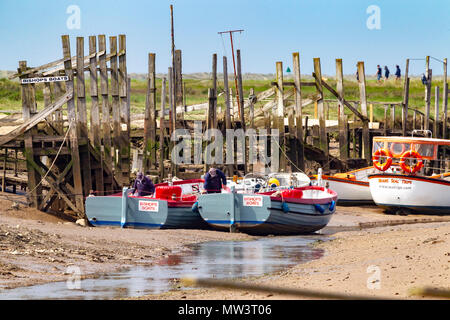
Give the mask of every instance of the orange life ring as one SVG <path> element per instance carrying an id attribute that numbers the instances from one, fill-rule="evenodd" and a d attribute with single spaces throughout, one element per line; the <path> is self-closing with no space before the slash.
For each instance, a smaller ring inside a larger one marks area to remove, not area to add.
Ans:
<path id="1" fill-rule="evenodd" d="M 419 171 L 423 166 L 423 160 L 420 154 L 416 151 L 412 150 L 409 150 L 402 153 L 400 161 L 400 166 L 405 173 L 408 173 L 413 174 Z M 405 162 L 406 159 L 411 159 L 413 158 L 417 159 L 417 163 L 413 166 L 407 165 Z"/>
<path id="2" fill-rule="evenodd" d="M 382 148 L 384 149 L 379 149 L 374 153 L 372 158 L 373 164 L 375 168 L 381 171 L 385 171 L 391 166 L 392 162 L 392 155 L 390 151 L 386 149 Z M 379 160 L 381 155 L 382 156 L 386 157 L 386 161 L 384 164 L 380 164 Z"/>
<path id="3" fill-rule="evenodd" d="M 394 147 L 397 143 L 394 142 L 392 143 L 391 144 L 390 148 L 389 148 L 391 152 L 394 157 L 401 157 L 401 156 L 405 151 L 406 147 L 405 149 L 405 144 L 403 143 L 401 143 L 402 149 L 400 152 L 401 153 L 396 153 L 394 149 Z"/>

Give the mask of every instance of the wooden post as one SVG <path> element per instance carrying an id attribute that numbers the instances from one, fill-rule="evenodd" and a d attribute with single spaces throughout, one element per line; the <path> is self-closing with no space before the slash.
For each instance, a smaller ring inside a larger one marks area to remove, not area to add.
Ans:
<path id="1" fill-rule="evenodd" d="M 92 188 L 91 170 L 90 161 L 89 143 L 88 138 L 87 116 L 85 92 L 84 62 L 84 37 L 77 37 L 77 82 L 76 80 L 77 88 L 77 108 L 78 116 L 77 120 L 79 124 L 79 137 L 83 139 L 79 142 L 79 152 L 82 172 L 83 180 L 83 192 L 84 196 L 87 196 Z"/>
<path id="2" fill-rule="evenodd" d="M 442 137 L 443 139 L 447 139 L 447 114 L 448 98 L 448 94 L 447 73 L 447 58 L 445 58 L 444 61 L 444 69 L 443 90 L 443 99 L 442 103 L 443 109 L 443 118 L 442 120 L 443 124 Z"/>
<path id="3" fill-rule="evenodd" d="M 242 71 L 241 70 L 241 59 L 240 50 L 237 50 L 237 57 L 236 55 L 237 61 L 237 76 L 238 86 L 239 94 L 238 92 L 239 98 L 239 107 L 241 127 L 244 131 L 246 130 L 245 117 L 244 103 L 243 92 Z"/>
<path id="4" fill-rule="evenodd" d="M 412 128 L 413 130 L 416 129 L 416 124 L 417 112 L 418 111 L 414 110 L 413 115 L 413 126 Z"/>
<path id="5" fill-rule="evenodd" d="M 338 110 L 339 138 L 339 148 L 340 152 L 339 155 L 341 160 L 346 161 L 349 155 L 348 144 L 348 131 L 344 129 L 346 124 L 345 117 L 345 109 L 344 104 L 340 101 L 338 101 L 338 105 L 339 111 Z M 342 59 L 336 59 L 336 79 L 337 85 L 336 83 L 337 92 L 342 100 L 344 97 L 344 91 L 343 70 Z"/>
<path id="6" fill-rule="evenodd" d="M 124 186 L 130 185 L 130 113 L 128 101 L 128 80 L 126 64 L 126 36 L 122 34 L 119 37 L 119 65 L 118 80 L 120 103 L 120 145 L 119 153 L 120 183 Z M 125 127 L 125 130 L 122 128 Z"/>
<path id="7" fill-rule="evenodd" d="M 171 113 L 172 117 L 171 122 L 172 120 L 171 131 L 171 135 L 175 129 L 176 131 L 177 125 L 177 117 L 175 101 L 175 95 L 174 90 L 175 92 L 174 83 L 173 68 L 169 67 L 168 70 L 168 74 L 169 80 L 168 84 L 169 90 L 168 89 L 169 97 L 169 107 L 172 112 Z M 171 172 L 172 176 L 177 176 L 178 168 L 177 164 L 171 161 Z M 174 145 L 174 144 L 171 140 L 169 144 L 170 146 L 170 153 L 172 152 Z"/>
<path id="8" fill-rule="evenodd" d="M 7 161 L 7 154 L 8 150 L 6 147 L 5 150 L 3 162 L 3 169 L 2 186 L 2 192 L 6 192 L 6 179 Z"/>
<path id="9" fill-rule="evenodd" d="M 402 106 L 402 135 L 406 137 L 407 131 L 407 124 L 408 112 L 409 92 L 410 79 L 409 76 L 409 59 L 407 59 L 406 62 L 405 73 L 404 86 L 404 90 Z"/>
<path id="10" fill-rule="evenodd" d="M 426 58 L 426 73 L 427 83 L 425 86 L 425 117 L 424 130 L 429 130 L 429 117 L 430 113 L 431 95 L 432 72 L 432 71 L 429 67 L 429 61 L 430 57 L 428 55 Z"/>
<path id="11" fill-rule="evenodd" d="M 302 108 L 302 103 L 301 90 L 302 92 L 301 82 L 300 61 L 298 52 L 293 52 L 293 74 L 294 78 L 295 106 L 295 114 L 296 128 L 295 133 L 297 153 L 296 154 L 296 163 L 298 168 L 303 171 L 305 170 L 304 151 L 304 147 L 303 138 L 304 134 L 303 131 Z"/>
<path id="12" fill-rule="evenodd" d="M 329 152 L 328 147 L 328 141 L 326 129 L 326 123 L 324 106 L 323 97 L 324 99 L 323 91 L 321 69 L 320 58 L 314 58 L 314 68 L 316 88 L 318 93 L 317 108 L 318 112 L 319 124 L 319 147 L 324 153 L 327 159 L 328 159 Z M 327 165 L 323 167 L 324 172 L 329 172 L 329 165 L 327 160 Z"/>
<path id="13" fill-rule="evenodd" d="M 434 138 L 439 138 L 439 86 L 436 86 L 435 89 L 435 112 L 434 119 L 433 134 Z"/>
<path id="14" fill-rule="evenodd" d="M 207 112 L 206 127 L 207 129 L 211 129 L 215 128 L 214 125 L 214 102 L 215 98 L 214 93 L 214 88 L 209 88 L 208 91 L 208 103 L 209 101 Z"/>
<path id="15" fill-rule="evenodd" d="M 360 61 L 358 64 L 359 83 L 361 111 L 362 115 L 367 116 L 367 112 L 366 89 L 366 82 L 365 77 L 364 62 Z M 369 131 L 368 122 L 363 120 L 362 141 L 363 139 L 362 146 L 362 154 L 363 158 L 367 160 L 370 164 L 371 156 L 370 135 Z"/>
<path id="16" fill-rule="evenodd" d="M 388 112 L 388 105 L 384 105 L 384 122 L 383 135 L 386 136 L 387 136 L 388 128 L 388 116 L 387 118 Z"/>
<path id="17" fill-rule="evenodd" d="M 181 50 L 175 50 L 174 55 L 174 70 L 175 74 L 174 75 L 175 81 L 174 85 L 175 93 L 174 91 L 175 99 L 175 107 L 180 106 L 184 106 L 183 99 L 183 90 L 182 69 L 182 54 Z M 182 121 L 184 118 L 184 112 L 181 112 L 179 117 Z"/>
<path id="18" fill-rule="evenodd" d="M 160 182 L 162 182 L 164 178 L 165 173 L 164 170 L 164 138 L 166 134 L 165 133 L 165 123 L 164 121 L 165 117 L 165 113 L 166 91 L 166 79 L 164 76 L 162 80 L 161 99 L 161 103 L 160 124 L 160 128 L 159 145 L 160 143 L 159 150 L 160 148 L 159 168 Z"/>
<path id="19" fill-rule="evenodd" d="M 215 52 L 212 57 L 212 88 L 214 91 L 214 96 L 217 97 L 217 55 Z M 212 115 L 212 120 L 216 125 L 217 123 L 217 105 L 215 105 L 213 106 Z"/>
<path id="20" fill-rule="evenodd" d="M 76 207 L 79 212 L 80 218 L 84 218 L 84 207 L 83 188 L 81 166 L 80 156 L 79 152 L 78 131 L 77 114 L 76 114 L 74 97 L 67 102 L 67 107 L 69 126 L 69 136 L 72 161 L 72 173 L 74 185 L 74 195 L 76 203 Z M 73 72 L 71 59 L 70 42 L 68 35 L 62 35 L 62 41 L 64 62 L 65 74 L 70 78 L 66 83 L 66 92 L 74 92 L 73 77 L 74 72 Z"/>
<path id="21" fill-rule="evenodd" d="M 390 106 L 391 114 L 390 118 L 391 122 L 391 129 L 393 133 L 395 130 L 395 121 L 396 109 L 395 111 L 396 107 L 395 104 L 391 104 Z"/>
<path id="22" fill-rule="evenodd" d="M 276 62 L 276 76 L 277 88 L 276 92 L 277 104 L 277 110 L 274 125 L 279 131 L 279 138 L 280 158 L 279 164 L 281 172 L 286 170 L 286 164 L 287 160 L 285 156 L 286 150 L 286 141 L 284 119 L 285 112 L 284 107 L 284 99 L 283 76 L 283 66 L 282 62 Z"/>
<path id="23" fill-rule="evenodd" d="M 103 195 L 104 188 L 103 171 L 103 156 L 101 150 L 100 120 L 100 116 L 98 100 L 98 89 L 97 62 L 97 57 L 96 53 L 97 51 L 96 40 L 96 36 L 89 36 L 89 47 L 90 59 L 89 63 L 90 79 L 91 112 L 90 110 L 91 117 L 91 121 L 90 130 L 92 138 L 93 146 L 100 156 L 100 162 L 98 168 L 95 169 L 95 182 L 96 190 L 100 192 L 101 195 Z"/>
<path id="24" fill-rule="evenodd" d="M 105 165 L 112 171 L 113 166 L 112 163 L 111 128 L 111 118 L 109 102 L 109 96 L 108 98 L 109 90 L 108 73 L 106 59 L 106 39 L 105 35 L 99 35 L 98 37 L 100 56 L 99 54 L 100 77 L 100 84 L 102 99 L 102 110 L 101 114 L 103 148 L 103 154 L 105 161 Z"/>
<path id="25" fill-rule="evenodd" d="M 353 158 L 357 158 L 357 152 L 356 148 L 357 142 L 357 136 L 356 138 L 357 133 L 356 128 L 356 116 L 357 115 L 353 114 L 353 122 L 352 139 L 352 150 Z M 355 102 L 355 106 L 357 109 L 357 105 Z"/>
<path id="26" fill-rule="evenodd" d="M 148 57 L 148 75 L 147 84 L 146 105 L 145 109 L 144 132 L 143 167 L 144 174 L 150 173 L 150 169 L 154 168 L 156 160 L 156 89 L 156 82 L 155 59 L 155 53 L 150 53 Z M 169 84 L 173 83 L 169 74 Z M 175 118 L 175 114 L 172 114 L 172 118 Z M 172 112 L 173 112 L 173 105 L 171 105 Z"/>
<path id="27" fill-rule="evenodd" d="M 225 112 L 225 125 L 227 130 L 232 129 L 231 116 L 231 115 L 230 92 L 228 82 L 227 61 L 227 57 L 223 55 L 223 69 L 224 87 L 225 103 L 226 107 Z M 228 164 L 227 167 L 227 172 L 228 176 L 232 176 L 234 173 L 234 165 L 232 164 Z"/>
<path id="28" fill-rule="evenodd" d="M 113 128 L 113 133 L 114 159 L 114 163 L 115 167 L 114 174 L 120 185 L 123 186 L 121 178 L 121 172 L 120 151 L 121 143 L 120 145 L 121 135 L 120 106 L 119 89 L 118 74 L 117 49 L 117 38 L 118 37 L 114 36 L 109 37 L 110 43 L 110 57 L 111 79 L 112 112 Z"/>

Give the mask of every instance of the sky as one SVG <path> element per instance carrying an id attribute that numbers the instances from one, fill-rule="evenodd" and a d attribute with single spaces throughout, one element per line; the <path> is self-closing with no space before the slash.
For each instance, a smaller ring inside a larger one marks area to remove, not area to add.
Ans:
<path id="1" fill-rule="evenodd" d="M 292 52 L 300 52 L 301 74 L 311 74 L 313 70 L 313 58 L 320 56 L 323 74 L 335 75 L 335 58 L 343 58 L 344 74 L 355 74 L 357 61 L 365 61 L 366 75 L 376 74 L 376 64 L 387 65 L 393 74 L 398 63 L 403 71 L 406 58 L 424 60 L 410 60 L 410 74 L 423 74 L 425 66 L 424 56 L 431 55 L 431 66 L 434 75 L 442 74 L 442 60 L 449 56 L 450 42 L 450 1 L 446 0 L 283 0 L 230 0 L 224 1 L 202 0 L 139 0 L 117 1 L 91 0 L 0 0 L 0 70 L 17 70 L 18 60 L 27 60 L 29 66 L 38 66 L 62 58 L 61 34 L 70 34 L 72 55 L 76 53 L 76 36 L 84 36 L 86 54 L 88 50 L 88 36 L 102 34 L 109 36 L 123 34 L 127 35 L 127 65 L 129 73 L 147 73 L 148 53 L 156 53 L 156 72 L 166 73 L 171 61 L 170 3 L 174 6 L 175 47 L 183 52 L 183 73 L 211 72 L 213 52 L 218 54 L 218 71 L 222 72 L 222 55 L 228 55 L 228 70 L 232 72 L 232 60 L 229 35 L 220 36 L 217 32 L 240 29 L 245 32 L 234 34 L 234 46 L 241 51 L 243 73 L 275 73 L 276 61 L 282 61 L 284 70 L 292 66 Z M 79 9 L 79 14 L 69 9 L 74 7 Z"/>

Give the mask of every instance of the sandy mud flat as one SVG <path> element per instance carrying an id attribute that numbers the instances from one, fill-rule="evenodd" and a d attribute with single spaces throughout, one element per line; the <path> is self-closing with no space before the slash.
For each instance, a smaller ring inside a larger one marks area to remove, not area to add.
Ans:
<path id="1" fill-rule="evenodd" d="M 252 284 L 317 290 L 331 292 L 393 298 L 422 298 L 409 296 L 409 290 L 414 287 L 429 286 L 439 288 L 450 288 L 450 217 L 426 216 L 419 215 L 401 216 L 386 215 L 376 206 L 364 207 L 339 207 L 329 226 L 320 233 L 332 236 L 332 241 L 318 242 L 313 245 L 324 250 L 325 254 L 322 258 L 297 265 L 279 273 L 239 280 Z M 68 279 L 68 266 L 79 266 L 83 277 L 87 278 L 137 265 L 151 265 L 173 252 L 189 250 L 186 245 L 208 241 L 239 240 L 251 240 L 256 238 L 245 234 L 198 230 L 148 230 L 83 227 L 63 219 L 26 207 L 19 202 L 19 208 L 12 206 L 13 202 L 22 200 L 20 196 L 0 194 L 0 290 L 12 288 Z M 300 297 L 246 291 L 198 288 L 187 290 L 181 287 L 166 293 L 130 298 L 139 299 L 296 299 Z"/>

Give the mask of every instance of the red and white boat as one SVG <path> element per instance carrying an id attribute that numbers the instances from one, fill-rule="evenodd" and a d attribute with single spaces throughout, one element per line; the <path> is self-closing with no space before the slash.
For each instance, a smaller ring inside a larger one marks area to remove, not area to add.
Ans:
<path id="1" fill-rule="evenodd" d="M 374 163 L 378 168 L 376 173 L 369 175 L 370 192 L 375 203 L 393 212 L 406 213 L 412 212 L 421 213 L 450 213 L 450 172 L 446 172 L 450 150 L 450 140 L 415 137 L 375 137 L 373 141 Z M 393 168 L 390 172 L 387 171 Z"/>

